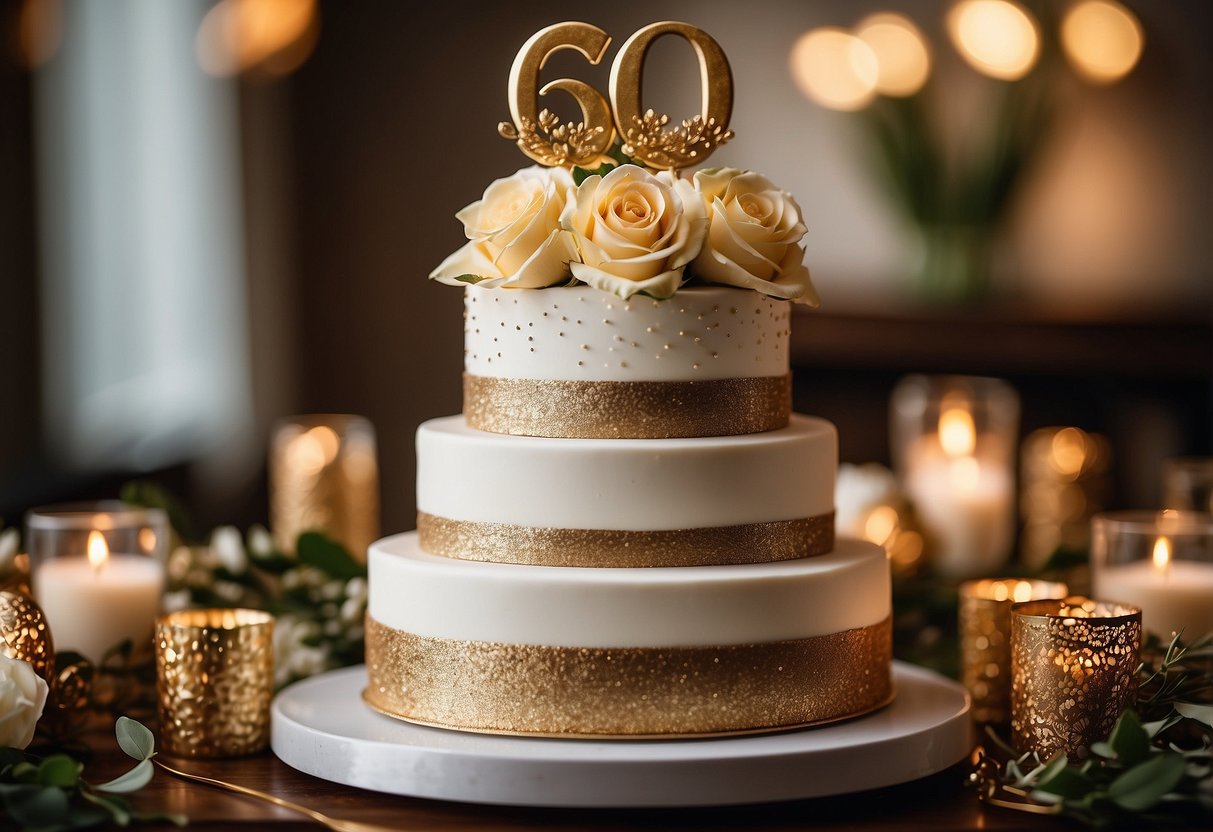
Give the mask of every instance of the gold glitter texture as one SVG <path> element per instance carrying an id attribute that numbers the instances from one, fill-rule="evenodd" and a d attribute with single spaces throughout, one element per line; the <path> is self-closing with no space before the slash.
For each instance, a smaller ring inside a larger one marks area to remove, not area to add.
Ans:
<path id="1" fill-rule="evenodd" d="M 1068 594 L 1068 587 L 1062 583 L 1034 580 L 1004 579 L 983 579 L 964 582 L 959 587 L 959 633 L 963 681 L 973 700 L 973 716 L 978 722 L 1004 725 L 1010 720 L 1011 655 L 1010 641 L 1011 625 L 1011 608 L 1014 603 L 1037 599 L 1062 598 Z"/>
<path id="2" fill-rule="evenodd" d="M 270 706 L 273 690 L 273 617 L 265 612 L 243 609 L 208 609 L 170 613 L 157 620 L 155 640 L 159 713 L 162 741 L 168 754 L 186 757 L 227 757 L 254 753 L 266 747 L 270 734 Z"/>
<path id="3" fill-rule="evenodd" d="M 867 713 L 891 701 L 891 621 L 819 637 L 769 643 L 704 647 L 592 648 L 508 644 L 426 637 L 386 627 L 368 616 L 366 623 L 368 685 L 363 698 L 380 712 L 418 723 L 478 732 L 569 737 L 633 738 L 762 732 L 824 723 Z"/>
<path id="4" fill-rule="evenodd" d="M 470 427 L 491 433 L 556 438 L 615 438 L 640 439 L 706 437 L 757 433 L 787 427 L 791 410 L 791 375 L 694 381 L 596 381 L 509 379 L 464 374 L 464 414 Z"/>
<path id="5" fill-rule="evenodd" d="M 1014 745 L 1022 754 L 1033 750 L 1045 760 L 1060 751 L 1073 760 L 1086 758 L 1090 744 L 1107 738 L 1122 711 L 1133 704 L 1136 694 L 1136 670 L 1141 637 L 1141 609 L 1123 604 L 1099 603 L 1080 598 L 1028 601 L 1012 606 L 1011 649 L 1012 653 L 1011 726 Z"/>
<path id="6" fill-rule="evenodd" d="M 417 525 L 421 548 L 428 553 L 461 560 L 546 566 L 581 567 L 669 567 L 763 563 L 821 555 L 831 552 L 834 540 L 834 513 L 792 520 L 709 528 L 645 531 L 546 528 L 500 523 L 454 520 L 418 512 Z"/>
<path id="7" fill-rule="evenodd" d="M 55 655 L 52 636 L 42 609 L 30 596 L 18 592 L 0 591 L 0 655 L 27 662 L 38 676 L 49 683 L 53 681 L 55 670 Z"/>

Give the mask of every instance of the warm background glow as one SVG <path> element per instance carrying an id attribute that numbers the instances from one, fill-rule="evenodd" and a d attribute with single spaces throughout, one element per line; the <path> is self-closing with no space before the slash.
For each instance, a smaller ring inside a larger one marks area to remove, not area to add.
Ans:
<path id="1" fill-rule="evenodd" d="M 804 94 L 822 106 L 837 110 L 856 110 L 868 105 L 875 95 L 879 72 L 876 57 L 871 48 L 857 37 L 837 28 L 820 28 L 809 32 L 798 40 L 791 53 L 791 68 L 793 79 Z"/>
<path id="2" fill-rule="evenodd" d="M 951 10 L 947 18 L 947 30 L 958 52 L 976 70 L 996 79 L 1011 81 L 1024 77 L 1036 62 L 1039 52 L 1039 36 L 1035 22 L 1025 9 L 1006 0 L 964 0 Z"/>
<path id="3" fill-rule="evenodd" d="M 914 94 L 926 83 L 931 67 L 931 59 L 926 40 L 919 29 L 905 16 L 893 13 L 879 13 L 866 18 L 857 25 L 855 33 L 872 51 L 876 57 L 878 70 L 875 88 L 878 93 L 889 96 L 902 97 Z"/>
<path id="4" fill-rule="evenodd" d="M 196 52 L 200 66 L 208 73 L 217 76 L 228 76 L 255 69 L 277 76 L 288 74 L 301 65 L 313 49 L 317 33 L 315 0 L 220 0 L 206 15 L 199 27 L 196 42 Z"/>
<path id="5" fill-rule="evenodd" d="M 1127 75 L 1139 60 L 1143 47 L 1143 35 L 1140 23 L 1124 6 L 1108 0 L 1085 0 L 1069 10 L 1062 23 L 1061 37 L 1064 50 L 1075 70 L 1088 80 L 1097 83 L 1111 83 Z"/>

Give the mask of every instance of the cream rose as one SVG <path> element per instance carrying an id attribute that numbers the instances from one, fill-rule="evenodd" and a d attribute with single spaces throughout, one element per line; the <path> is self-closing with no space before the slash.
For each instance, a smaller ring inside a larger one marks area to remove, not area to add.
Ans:
<path id="1" fill-rule="evenodd" d="M 702 203 L 689 182 L 682 181 L 665 172 L 654 175 L 635 165 L 622 165 L 603 175 L 588 176 L 577 189 L 561 217 L 561 224 L 573 234 L 580 257 L 571 263 L 572 275 L 582 282 L 625 299 L 641 291 L 659 299 L 671 297 L 683 282 L 684 269 L 699 251 L 707 224 Z"/>
<path id="2" fill-rule="evenodd" d="M 496 180 L 486 190 L 482 199 L 467 206 L 456 215 L 463 224 L 469 242 L 450 256 L 430 274 L 430 278 L 452 285 L 473 282 L 488 287 L 538 288 L 569 281 L 569 262 L 578 256 L 570 234 L 561 228 L 559 220 L 574 182 L 566 169 L 532 166 L 518 171 L 510 177 Z"/>
<path id="3" fill-rule="evenodd" d="M 708 218 L 708 229 L 704 243 L 693 265 L 694 275 L 706 281 L 756 290 L 768 295 L 819 306 L 819 299 L 803 261 L 804 249 L 798 244 L 806 232 L 800 209 L 791 195 L 779 189 L 764 177 L 756 173 L 729 168 L 699 170 L 694 176 L 694 187 L 702 197 Z"/>
<path id="4" fill-rule="evenodd" d="M 11 747 L 22 749 L 29 745 L 46 702 L 48 691 L 47 683 L 36 674 L 29 663 L 0 654 L 0 747 Z"/>

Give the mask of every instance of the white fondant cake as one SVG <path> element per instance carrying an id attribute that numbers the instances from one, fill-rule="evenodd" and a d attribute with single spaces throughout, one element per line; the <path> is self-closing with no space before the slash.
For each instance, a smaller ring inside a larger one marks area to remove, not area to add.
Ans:
<path id="1" fill-rule="evenodd" d="M 890 616 L 890 585 L 885 553 L 879 546 L 855 539 L 840 541 L 832 553 L 816 557 L 762 564 L 651 569 L 635 568 L 600 569 L 484 563 L 436 556 L 421 551 L 415 532 L 383 539 L 370 547 L 369 564 L 374 576 L 368 599 L 369 615 L 382 625 L 421 636 L 457 640 L 568 647 L 696 647 L 775 642 L 816 637 L 880 624 Z"/>
<path id="2" fill-rule="evenodd" d="M 781 376 L 788 372 L 789 304 L 756 292 L 719 287 L 688 288 L 667 301 L 637 295 L 627 300 L 585 286 L 553 287 L 539 291 L 487 289 L 470 286 L 465 293 L 465 371 L 474 376 L 515 379 L 595 381 L 686 381 Z"/>
<path id="3" fill-rule="evenodd" d="M 756 434 L 708 438 L 633 440 L 592 439 L 568 440 L 494 434 L 470 429 L 459 415 L 427 421 L 417 432 L 417 510 L 446 519 L 550 528 L 656 530 L 728 526 L 815 517 L 832 513 L 837 455 L 836 430 L 822 419 L 795 415 L 787 428 Z"/>

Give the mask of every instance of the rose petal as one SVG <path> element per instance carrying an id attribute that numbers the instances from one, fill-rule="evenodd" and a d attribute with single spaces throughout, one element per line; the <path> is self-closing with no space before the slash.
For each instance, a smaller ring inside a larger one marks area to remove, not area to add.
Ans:
<path id="1" fill-rule="evenodd" d="M 662 299 L 672 297 L 682 283 L 683 274 L 682 269 L 671 270 L 643 280 L 633 280 L 617 276 L 585 264 L 573 263 L 571 267 L 574 275 L 577 279 L 597 289 L 614 294 L 624 300 L 642 292 L 656 298 Z"/>
<path id="2" fill-rule="evenodd" d="M 511 288 L 540 288 L 566 282 L 570 273 L 569 264 L 578 259 L 578 253 L 571 234 L 559 228 L 552 231 L 548 238 L 515 273 L 500 285 Z"/>
<path id="3" fill-rule="evenodd" d="M 460 276 L 469 274 L 488 279 L 505 278 L 485 251 L 483 244 L 477 241 L 470 241 L 445 259 L 428 277 L 448 285 L 465 285 L 463 281 L 455 280 Z"/>

